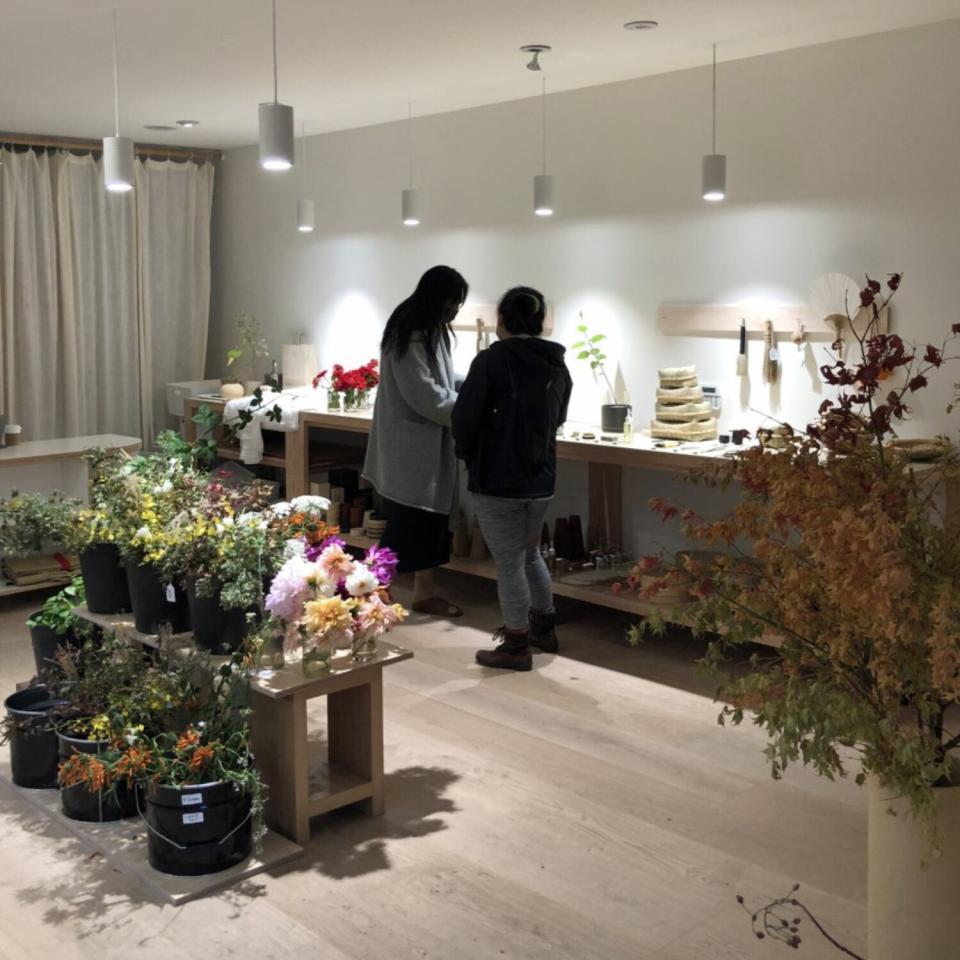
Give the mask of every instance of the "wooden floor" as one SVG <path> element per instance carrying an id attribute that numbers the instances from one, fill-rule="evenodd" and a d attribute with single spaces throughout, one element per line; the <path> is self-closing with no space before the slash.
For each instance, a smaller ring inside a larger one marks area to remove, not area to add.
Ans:
<path id="1" fill-rule="evenodd" d="M 473 664 L 473 652 L 498 624 L 493 584 L 446 573 L 447 592 L 468 604 L 469 615 L 460 622 L 410 621 L 395 637 L 417 656 L 385 673 L 387 815 L 375 821 L 350 811 L 316 821 L 307 856 L 273 875 L 259 876 L 224 894 L 179 907 L 159 905 L 65 832 L 37 815 L 6 785 L 0 786 L 0 960 L 44 958 L 272 958 L 457 960 L 548 957 L 554 960 L 729 960 L 793 955 L 785 945 L 756 941 L 734 895 L 744 893 L 750 902 L 785 893 L 799 880 L 804 901 L 841 940 L 862 953 L 865 891 L 865 803 L 852 783 L 828 784 L 800 770 L 778 784 L 768 776 L 757 731 L 719 728 L 716 707 L 692 664 L 699 647 L 682 636 L 637 650 L 624 645 L 625 615 L 576 604 L 564 607 L 563 657 L 539 655 L 532 674 L 488 674 Z M 0 607 L 0 690 L 30 675 L 31 658 L 24 619 L 37 603 L 10 597 Z M 838 956 L 808 930 L 800 954 L 806 960 Z M 322 751 L 322 725 L 317 714 L 316 749 Z"/>

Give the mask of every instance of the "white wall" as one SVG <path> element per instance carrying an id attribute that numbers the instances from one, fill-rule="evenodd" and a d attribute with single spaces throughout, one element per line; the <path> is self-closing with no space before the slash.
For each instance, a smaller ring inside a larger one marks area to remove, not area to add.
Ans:
<path id="1" fill-rule="evenodd" d="M 557 340 L 572 342 L 579 309 L 609 335 L 640 426 L 652 413 L 657 366 L 697 363 L 703 381 L 720 383 L 726 400 L 721 428 L 755 427 L 766 411 L 799 424 L 812 417 L 824 395 L 785 343 L 783 385 L 774 392 L 760 382 L 760 347 L 753 344 L 750 398 L 742 398 L 735 370 L 736 341 L 660 336 L 654 320 L 660 301 L 728 303 L 757 298 L 786 303 L 804 302 L 811 280 L 828 270 L 879 276 L 902 269 L 906 282 L 895 303 L 894 327 L 909 337 L 937 339 L 959 317 L 954 295 L 960 245 L 960 135 L 955 117 L 960 81 L 960 20 L 721 65 L 718 149 L 728 155 L 728 201 L 710 206 L 699 199 L 700 156 L 709 150 L 710 78 L 707 68 L 550 96 L 550 166 L 558 181 L 558 216 L 543 222 L 531 213 L 532 176 L 539 164 L 539 105 L 534 99 L 416 120 L 416 181 L 422 192 L 423 226 L 412 230 L 399 224 L 399 194 L 406 177 L 406 130 L 399 123 L 310 138 L 308 165 L 283 176 L 260 172 L 255 147 L 229 152 L 219 172 L 215 205 L 213 318 L 207 364 L 209 375 L 221 374 L 236 311 L 246 309 L 263 320 L 274 352 L 302 331 L 318 345 L 321 364 L 360 362 L 376 354 L 377 337 L 392 306 L 410 292 L 423 269 L 441 261 L 459 268 L 471 283 L 471 300 L 490 303 L 511 284 L 539 286 L 556 306 Z M 919 436 L 947 429 L 948 376 L 918 401 L 912 429 Z M 574 417 L 593 420 L 601 394 L 587 371 L 571 360 L 575 376 Z M 318 231 L 308 236 L 295 231 L 295 199 L 304 194 L 316 197 Z M 662 477 L 627 477 L 625 497 L 639 505 Z M 569 468 L 562 477 L 571 501 L 582 506 L 583 473 Z M 631 541 L 648 525 L 637 509 Z M 460 352 L 468 363 L 473 337 L 463 335 Z"/>

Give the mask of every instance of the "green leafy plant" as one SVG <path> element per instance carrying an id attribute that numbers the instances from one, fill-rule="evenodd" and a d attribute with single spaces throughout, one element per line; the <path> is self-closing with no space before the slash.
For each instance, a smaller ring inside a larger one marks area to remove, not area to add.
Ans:
<path id="1" fill-rule="evenodd" d="M 616 393 L 606 372 L 604 362 L 608 358 L 600 345 L 606 338 L 604 333 L 590 334 L 587 325 L 582 322 L 576 327 L 583 338 L 571 345 L 571 349 L 578 351 L 577 356 L 578 360 L 588 361 L 592 371 L 602 377 L 614 401 L 616 400 Z M 581 321 L 583 321 L 582 311 L 579 315 Z"/>
<path id="2" fill-rule="evenodd" d="M 82 620 L 73 613 L 73 609 L 86 601 L 83 577 L 76 577 L 72 583 L 56 594 L 45 601 L 40 611 L 26 621 L 28 627 L 44 626 L 60 635 L 73 634 L 77 636 L 89 635 L 92 631 L 92 625 L 87 621 Z"/>
<path id="3" fill-rule="evenodd" d="M 227 368 L 233 367 L 235 363 L 238 369 L 250 378 L 256 377 L 258 364 L 269 357 L 269 350 L 259 322 L 256 317 L 241 311 L 237 316 L 235 323 L 237 346 L 227 352 Z"/>
<path id="4" fill-rule="evenodd" d="M 22 557 L 38 553 L 50 544 L 62 545 L 81 504 L 79 500 L 66 498 L 59 491 L 51 494 L 28 493 L 24 494 L 14 490 L 8 498 L 0 498 L 0 556 Z"/>

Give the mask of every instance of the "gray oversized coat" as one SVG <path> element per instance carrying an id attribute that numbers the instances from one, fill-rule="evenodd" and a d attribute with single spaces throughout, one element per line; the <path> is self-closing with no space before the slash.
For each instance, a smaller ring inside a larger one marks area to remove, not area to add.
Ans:
<path id="1" fill-rule="evenodd" d="M 385 354 L 381 358 L 381 375 L 363 472 L 382 496 L 399 503 L 445 514 L 453 513 L 458 493 L 458 469 L 450 425 L 452 411 L 457 398 L 457 384 L 450 352 L 442 340 L 436 357 L 432 362 L 422 341 L 412 340 L 403 358 Z"/>

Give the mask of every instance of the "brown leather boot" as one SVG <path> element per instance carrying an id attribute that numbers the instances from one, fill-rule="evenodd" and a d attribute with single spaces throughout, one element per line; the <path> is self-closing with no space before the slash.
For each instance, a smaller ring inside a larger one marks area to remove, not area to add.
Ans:
<path id="1" fill-rule="evenodd" d="M 549 653 L 558 653 L 559 644 L 555 629 L 556 623 L 556 616 L 554 612 L 548 613 L 531 609 L 530 614 L 530 644 L 542 651 Z"/>
<path id="2" fill-rule="evenodd" d="M 476 662 L 480 665 L 485 667 L 523 671 L 530 671 L 532 667 L 532 656 L 530 648 L 529 630 L 513 631 L 503 627 L 496 631 L 493 637 L 494 642 L 500 641 L 499 645 L 493 650 L 481 650 L 476 652 Z"/>

